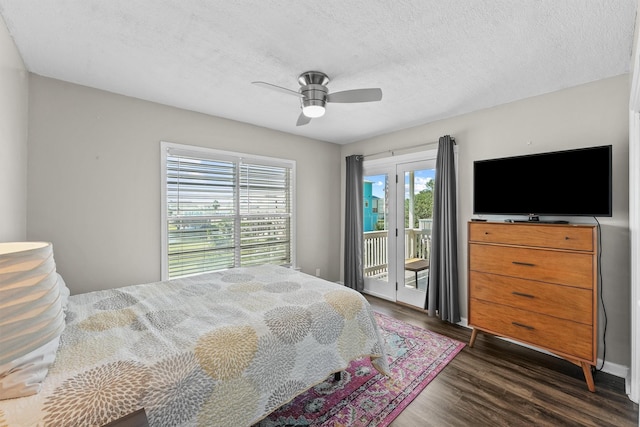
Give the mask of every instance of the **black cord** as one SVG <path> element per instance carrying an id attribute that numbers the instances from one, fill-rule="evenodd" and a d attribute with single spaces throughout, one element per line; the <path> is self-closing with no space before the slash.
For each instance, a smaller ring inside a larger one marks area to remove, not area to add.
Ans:
<path id="1" fill-rule="evenodd" d="M 604 321 L 603 342 L 603 349 L 602 366 L 595 371 L 602 371 L 604 367 L 606 355 L 606 344 L 607 320 L 607 316 L 606 309 L 603 298 L 603 282 L 601 265 L 602 255 L 601 226 L 597 218 L 594 216 L 595 221 L 597 222 L 598 232 L 598 265 L 600 288 L 600 300 L 602 305 Z"/>

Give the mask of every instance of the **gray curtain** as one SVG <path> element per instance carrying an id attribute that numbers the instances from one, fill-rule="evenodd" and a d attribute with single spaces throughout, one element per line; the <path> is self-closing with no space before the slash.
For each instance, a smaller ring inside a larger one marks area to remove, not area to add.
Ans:
<path id="1" fill-rule="evenodd" d="M 349 287 L 358 291 L 362 291 L 364 287 L 363 272 L 363 166 L 363 156 L 359 155 L 346 156 L 346 180 L 345 223 L 344 260 L 344 284 Z"/>
<path id="2" fill-rule="evenodd" d="M 457 247 L 457 218 L 454 149 L 455 142 L 449 135 L 439 138 L 436 168 L 433 204 L 432 245 L 431 249 L 427 306 L 430 315 L 435 316 L 437 311 L 442 320 L 455 323 L 460 321 L 458 282 Z"/>

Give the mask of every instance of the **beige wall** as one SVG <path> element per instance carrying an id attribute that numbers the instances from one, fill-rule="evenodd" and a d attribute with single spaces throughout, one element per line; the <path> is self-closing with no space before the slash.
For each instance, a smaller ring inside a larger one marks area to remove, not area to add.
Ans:
<path id="1" fill-rule="evenodd" d="M 27 138 L 28 98 L 28 75 L 22 60 L 2 18 L 0 17 L 0 193 L 0 242 L 7 241 L 24 241 L 27 236 L 26 216 L 27 206 Z"/>
<path id="2" fill-rule="evenodd" d="M 628 121 L 629 75 L 624 75 L 592 83 L 413 128 L 343 146 L 342 157 L 352 154 L 368 154 L 394 149 L 398 155 L 405 152 L 396 149 L 438 140 L 440 136 L 449 134 L 456 138 L 458 146 L 459 230 L 460 306 L 463 318 L 467 316 L 467 222 L 472 216 L 472 169 L 474 160 L 600 145 L 613 144 L 613 218 L 599 218 L 602 225 L 602 254 L 603 298 L 608 316 L 606 361 L 625 366 L 630 366 L 630 256 L 628 204 L 628 142 L 629 132 Z M 600 330 L 600 358 L 603 350 L 602 337 L 604 324 L 601 309 Z M 574 221 L 594 221 L 588 218 L 575 218 Z M 344 167 L 342 167 L 342 181 L 344 184 Z"/>
<path id="3" fill-rule="evenodd" d="M 182 110 L 42 77 L 31 75 L 29 105 L 28 238 L 53 241 L 58 269 L 74 293 L 159 280 L 161 272 L 160 221 L 160 140 L 296 160 L 297 164 L 297 260 L 303 271 L 314 275 L 318 267 L 323 278 L 337 280 L 339 276 L 339 220 L 340 149 L 337 145 L 308 139 L 228 120 Z"/>

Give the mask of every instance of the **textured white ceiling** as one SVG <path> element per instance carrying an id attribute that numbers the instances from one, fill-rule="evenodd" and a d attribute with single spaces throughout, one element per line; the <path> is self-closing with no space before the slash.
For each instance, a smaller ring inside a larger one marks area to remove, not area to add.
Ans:
<path id="1" fill-rule="evenodd" d="M 30 72 L 147 100 L 341 144 L 629 72 L 637 0 L 327 0 L 321 1 L 209 0 L 0 0 L 0 11 Z M 300 108 L 297 98 L 250 84 L 258 79 L 298 90 L 297 75 L 308 70 L 319 70 L 330 76 L 330 92 L 367 87 L 383 88 L 382 102 L 357 104 L 329 104 L 325 116 L 299 128 L 295 124 Z"/>

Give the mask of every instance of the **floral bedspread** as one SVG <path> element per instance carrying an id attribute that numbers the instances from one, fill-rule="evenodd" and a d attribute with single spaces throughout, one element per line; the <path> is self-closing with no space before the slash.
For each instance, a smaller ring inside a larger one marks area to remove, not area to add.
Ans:
<path id="1" fill-rule="evenodd" d="M 186 278 L 70 296 L 65 327 L 57 356 L 38 395 L 0 401 L 0 426 L 100 426 L 143 407 L 152 426 L 249 426 L 332 373 L 346 368 L 350 360 L 369 355 L 381 373 L 388 369 L 381 336 L 369 305 L 360 294 L 345 287 L 283 267 L 261 266 L 228 270 Z"/>

